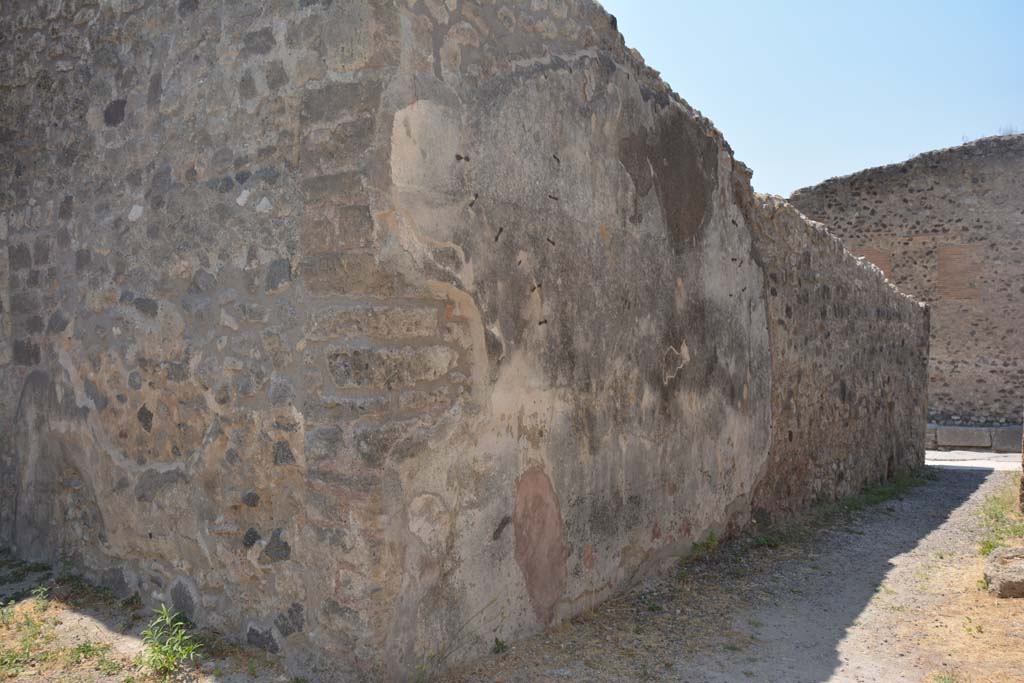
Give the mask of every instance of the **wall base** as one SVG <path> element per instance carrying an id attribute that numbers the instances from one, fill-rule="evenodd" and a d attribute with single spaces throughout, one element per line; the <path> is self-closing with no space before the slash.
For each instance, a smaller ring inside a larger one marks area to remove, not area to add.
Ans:
<path id="1" fill-rule="evenodd" d="M 929 449 L 976 449 L 1004 453 L 1012 453 L 1020 450 L 1022 438 L 1022 425 L 991 427 L 947 426 L 943 425 L 928 424 L 925 446 Z"/>

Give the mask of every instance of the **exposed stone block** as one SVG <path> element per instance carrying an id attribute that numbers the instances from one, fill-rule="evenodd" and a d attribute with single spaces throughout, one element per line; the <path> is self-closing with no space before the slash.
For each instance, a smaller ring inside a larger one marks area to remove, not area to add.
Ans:
<path id="1" fill-rule="evenodd" d="M 266 275 L 265 288 L 267 292 L 279 290 L 285 284 L 291 281 L 291 267 L 289 259 L 276 259 L 269 264 Z"/>
<path id="2" fill-rule="evenodd" d="M 266 27 L 264 28 L 246 33 L 243 38 L 243 46 L 240 54 L 244 57 L 248 56 L 268 54 L 275 47 L 276 43 L 272 28 Z"/>
<path id="3" fill-rule="evenodd" d="M 134 490 L 136 498 L 139 502 L 150 503 L 163 491 L 185 481 L 187 477 L 179 470 L 175 469 L 167 471 L 148 470 L 139 478 Z"/>
<path id="4" fill-rule="evenodd" d="M 300 121 L 304 124 L 308 124 L 338 119 L 343 117 L 374 112 L 378 107 L 382 90 L 382 83 L 375 81 L 359 81 L 355 82 L 329 82 L 316 89 L 306 89 L 303 93 L 300 108 Z"/>
<path id="5" fill-rule="evenodd" d="M 350 347 L 337 347 L 327 351 L 327 364 L 335 383 L 342 388 L 360 387 L 365 388 L 390 389 L 414 385 L 421 382 L 429 382 L 442 378 L 454 367 L 458 357 L 456 351 L 447 346 L 409 347 L 392 348 Z"/>
<path id="6" fill-rule="evenodd" d="M 152 299 L 145 297 L 138 297 L 133 299 L 132 304 L 141 313 L 148 317 L 156 317 L 159 310 L 159 303 Z"/>
<path id="7" fill-rule="evenodd" d="M 328 127 L 309 129 L 303 136 L 301 155 L 301 170 L 304 177 L 360 168 L 366 160 L 368 153 L 372 152 L 374 136 L 374 118 L 368 116 L 357 119 L 332 124 Z"/>
<path id="8" fill-rule="evenodd" d="M 286 465 L 295 463 L 295 457 L 289 444 L 285 441 L 279 441 L 274 444 L 273 451 L 273 460 L 275 465 Z"/>
<path id="9" fill-rule="evenodd" d="M 108 126 L 116 126 L 124 121 L 127 101 L 126 99 L 117 99 L 110 102 L 104 109 L 103 115 L 104 123 Z"/>
<path id="10" fill-rule="evenodd" d="M 369 206 L 329 206 L 304 219 L 300 235 L 300 246 L 303 253 L 307 255 L 335 252 L 341 249 L 367 246 L 372 242 L 374 224 Z"/>
<path id="11" fill-rule="evenodd" d="M 1005 453 L 1015 453 L 1021 449 L 1022 439 L 1022 433 L 1024 430 L 1021 426 L 1008 426 L 1006 427 L 994 427 L 991 429 L 992 441 L 992 450 L 996 452 Z"/>
<path id="12" fill-rule="evenodd" d="M 311 422 L 320 423 L 347 420 L 374 415 L 389 411 L 392 405 L 391 399 L 386 396 L 339 396 L 328 394 L 309 397 L 303 404 L 303 413 Z"/>
<path id="13" fill-rule="evenodd" d="M 957 427 L 940 425 L 937 430 L 937 440 L 939 448 L 957 448 L 990 449 L 993 445 L 991 429 L 984 427 Z"/>
<path id="14" fill-rule="evenodd" d="M 365 203 L 366 197 L 362 184 L 363 175 L 356 172 L 343 172 L 333 174 L 306 178 L 299 184 L 308 200 L 314 202 L 328 200 L 351 204 Z"/>
<path id="15" fill-rule="evenodd" d="M 439 308 L 435 306 L 426 306 L 391 304 L 355 304 L 344 307 L 333 307 L 311 313 L 306 327 L 308 339 L 323 341 L 342 338 L 367 337 L 383 340 L 396 340 L 429 337 L 439 335 Z"/>
<path id="16" fill-rule="evenodd" d="M 1016 547 L 1002 548 L 997 548 L 990 553 L 986 560 L 984 577 L 990 591 L 1000 598 L 1024 598 L 1024 548 Z"/>
<path id="17" fill-rule="evenodd" d="M 41 351 L 39 346 L 30 339 L 16 339 L 13 343 L 13 359 L 16 364 L 23 365 L 35 365 L 40 363 L 41 357 Z"/>
<path id="18" fill-rule="evenodd" d="M 299 274 L 309 291 L 315 294 L 366 294 L 383 297 L 391 297 L 401 292 L 403 288 L 400 277 L 385 270 L 372 254 L 355 252 L 347 253 L 331 253 L 303 258 L 299 267 Z"/>
<path id="19" fill-rule="evenodd" d="M 250 645 L 266 651 L 272 654 L 278 653 L 280 648 L 273 634 L 269 629 L 263 630 L 250 626 L 247 631 L 246 642 Z"/>
<path id="20" fill-rule="evenodd" d="M 15 271 L 30 268 L 32 264 L 32 260 L 31 251 L 29 245 L 24 243 L 15 243 L 8 246 L 8 258 L 9 268 Z"/>

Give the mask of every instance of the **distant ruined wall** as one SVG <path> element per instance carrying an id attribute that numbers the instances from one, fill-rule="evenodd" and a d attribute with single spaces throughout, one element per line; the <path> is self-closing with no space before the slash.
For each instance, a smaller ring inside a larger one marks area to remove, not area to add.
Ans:
<path id="1" fill-rule="evenodd" d="M 623 43 L 612 18 L 591 1 L 398 3 L 386 0 L 203 3 L 15 1 L 0 18 L 0 202 L 7 257 L 5 424 L 3 541 L 31 560 L 65 557 L 91 578 L 154 605 L 166 600 L 194 620 L 285 658 L 291 671 L 317 681 L 398 679 L 536 631 L 588 608 L 707 537 L 853 490 L 920 463 L 927 313 L 787 208 L 751 194 L 749 175 L 711 124 L 675 96 Z"/>
<path id="2" fill-rule="evenodd" d="M 765 272 L 772 357 L 772 447 L 767 473 L 754 496 L 755 513 L 768 512 L 768 518 L 806 508 L 810 503 L 855 494 L 866 482 L 881 483 L 896 473 L 911 470 L 923 464 L 928 350 L 928 308 L 900 294 L 873 266 L 852 258 L 841 242 L 818 223 L 810 225 L 795 209 L 776 197 L 759 197 L 762 222 L 755 222 L 754 238 L 758 260 Z"/>
<path id="3" fill-rule="evenodd" d="M 823 222 L 855 252 L 876 263 L 899 288 L 928 303 L 933 311 L 929 387 L 929 420 L 944 425 L 989 425 L 1020 424 L 1024 397 L 1024 348 L 1018 337 L 1024 318 L 1024 208 L 1024 134 L 981 139 L 959 147 L 926 153 L 901 164 L 871 169 L 794 192 L 791 202 L 810 218 Z"/>

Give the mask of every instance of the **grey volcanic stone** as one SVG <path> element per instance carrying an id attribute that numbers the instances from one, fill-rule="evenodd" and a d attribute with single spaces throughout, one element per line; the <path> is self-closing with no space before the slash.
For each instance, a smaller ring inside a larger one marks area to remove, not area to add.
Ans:
<path id="1" fill-rule="evenodd" d="M 283 530 L 279 528 L 273 530 L 270 538 L 261 555 L 261 560 L 265 562 L 271 563 L 284 561 L 289 559 L 291 554 L 291 549 L 289 544 L 283 540 L 282 535 Z"/>
<path id="2" fill-rule="evenodd" d="M 253 646 L 267 651 L 273 654 L 279 652 L 279 646 L 270 630 L 263 630 L 250 626 L 248 629 L 246 639 L 247 643 Z"/>
<path id="3" fill-rule="evenodd" d="M 125 117 L 126 99 L 117 99 L 108 104 L 103 113 L 104 121 L 107 126 L 116 126 L 123 122 Z"/>
<path id="4" fill-rule="evenodd" d="M 286 259 L 276 259 L 269 264 L 267 272 L 265 287 L 267 291 L 273 291 L 278 289 L 285 283 L 291 280 L 291 269 L 290 262 Z"/>

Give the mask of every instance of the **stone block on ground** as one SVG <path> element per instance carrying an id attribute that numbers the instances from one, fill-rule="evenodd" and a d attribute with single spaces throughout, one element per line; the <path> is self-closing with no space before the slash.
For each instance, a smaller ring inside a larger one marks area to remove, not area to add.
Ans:
<path id="1" fill-rule="evenodd" d="M 977 427 L 939 426 L 937 432 L 938 448 L 965 448 L 988 449 L 992 447 L 992 436 L 989 428 Z"/>
<path id="2" fill-rule="evenodd" d="M 1024 597 L 1024 547 L 1016 547 L 1012 548 L 997 548 L 988 556 L 985 569 L 985 579 L 991 592 L 1001 598 L 1019 598 Z"/>
<path id="3" fill-rule="evenodd" d="M 1021 449 L 1022 441 L 1022 426 L 1016 425 L 1017 426 L 998 427 L 992 428 L 991 432 L 992 444 L 992 450 L 996 452 L 1007 453 L 1015 453 Z"/>

